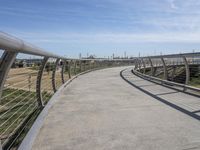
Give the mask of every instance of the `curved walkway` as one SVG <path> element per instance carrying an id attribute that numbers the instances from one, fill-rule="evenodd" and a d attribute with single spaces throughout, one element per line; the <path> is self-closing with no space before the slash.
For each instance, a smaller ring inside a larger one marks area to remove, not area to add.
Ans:
<path id="1" fill-rule="evenodd" d="M 170 100 L 171 103 L 181 104 L 183 108 L 199 110 L 200 108 L 200 102 L 199 98 L 181 93 L 144 80 L 131 74 L 130 69 L 124 71 L 122 75 L 136 85 L 136 86 L 129 84 L 120 77 L 120 71 L 124 69 L 124 67 L 119 67 L 95 71 L 81 76 L 80 76 L 67 86 L 56 99 L 56 103 L 50 109 L 43 123 L 42 127 L 33 144 L 32 150 L 118 150 L 179 150 L 200 149 L 200 124 L 199 120 L 159 100 L 138 88 L 139 87 L 144 88 L 155 95 L 159 95 L 164 99 Z"/>

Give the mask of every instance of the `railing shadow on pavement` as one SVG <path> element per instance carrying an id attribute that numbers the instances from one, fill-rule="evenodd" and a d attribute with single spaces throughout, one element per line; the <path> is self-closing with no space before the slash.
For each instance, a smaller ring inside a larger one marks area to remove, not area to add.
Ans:
<path id="1" fill-rule="evenodd" d="M 169 101 L 170 100 L 165 99 L 161 97 L 163 94 L 154 94 L 148 90 L 145 89 L 137 85 L 137 81 L 135 84 L 134 81 L 132 81 L 126 78 L 123 74 L 123 72 L 127 69 L 123 70 L 120 72 L 120 76 L 128 83 L 137 89 L 148 95 L 161 102 L 181 112 L 188 115 L 189 116 L 199 121 L 200 119 L 200 115 L 196 114 L 200 111 L 199 110 L 195 111 L 191 111 L 187 109 L 186 109 L 180 105 L 174 103 Z M 178 93 L 181 91 L 176 91 L 176 88 L 175 91 L 167 93 L 164 94 L 172 94 Z"/>

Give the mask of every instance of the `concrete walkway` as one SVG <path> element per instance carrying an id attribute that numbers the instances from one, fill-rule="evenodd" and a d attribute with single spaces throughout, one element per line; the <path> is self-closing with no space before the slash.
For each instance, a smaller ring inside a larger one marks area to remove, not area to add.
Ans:
<path id="1" fill-rule="evenodd" d="M 166 104 L 152 96 L 147 94 L 135 87 L 129 84 L 120 77 L 120 71 L 124 69 L 122 66 L 118 68 L 106 69 L 92 72 L 79 77 L 66 87 L 62 94 L 57 97 L 56 101 L 57 101 L 49 111 L 37 137 L 33 144 L 32 150 L 200 150 L 200 123 L 198 119 L 171 106 Z M 155 95 L 163 96 L 162 98 L 176 104 L 185 109 L 198 110 L 200 109 L 200 102 L 199 98 L 187 95 L 149 82 L 130 74 L 130 69 L 123 72 L 124 76 L 139 87 L 144 88 Z"/>

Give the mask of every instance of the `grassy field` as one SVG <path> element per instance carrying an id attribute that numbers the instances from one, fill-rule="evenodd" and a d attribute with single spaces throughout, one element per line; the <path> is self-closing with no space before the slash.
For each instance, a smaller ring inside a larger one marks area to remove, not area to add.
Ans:
<path id="1" fill-rule="evenodd" d="M 38 104 L 36 96 L 36 82 L 38 70 L 29 68 L 18 68 L 14 69 L 11 69 L 5 84 L 5 87 L 3 91 L 0 103 L 0 138 L 2 143 L 7 142 L 8 138 L 12 137 L 13 134 L 20 129 L 20 127 L 22 124 L 27 118 L 29 116 L 36 110 L 38 109 Z M 42 95 L 44 103 L 46 104 L 52 95 L 53 94 L 53 90 L 51 85 L 52 81 L 52 71 L 48 72 L 45 71 L 43 75 L 42 82 Z M 61 84 L 61 78 L 60 71 L 59 69 L 56 73 L 56 85 L 58 88 Z"/>

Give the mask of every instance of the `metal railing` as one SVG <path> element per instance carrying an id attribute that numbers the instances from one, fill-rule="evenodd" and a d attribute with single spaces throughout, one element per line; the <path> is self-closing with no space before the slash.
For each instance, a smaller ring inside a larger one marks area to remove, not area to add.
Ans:
<path id="1" fill-rule="evenodd" d="M 190 93 L 199 95 L 200 93 L 200 53 L 186 53 L 182 54 L 178 54 L 168 55 L 157 56 L 141 57 L 136 59 L 135 70 L 134 68 L 133 73 L 137 74 L 137 75 L 149 80 L 172 87 L 176 88 L 185 92 L 189 92 Z"/>
<path id="2" fill-rule="evenodd" d="M 1 54 L 0 65 L 0 134 L 0 146 L 3 150 L 8 149 L 12 147 L 16 147 L 23 138 L 30 127 L 38 115 L 48 102 L 53 94 L 67 81 L 76 75 L 85 72 L 96 69 L 101 69 L 101 68 L 118 66 L 127 65 L 133 65 L 133 60 L 127 59 L 118 59 L 114 60 L 102 59 L 71 59 L 56 55 L 48 52 L 40 48 L 36 47 L 21 40 L 5 33 L 0 32 L 0 50 Z"/>

